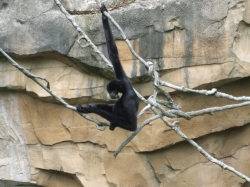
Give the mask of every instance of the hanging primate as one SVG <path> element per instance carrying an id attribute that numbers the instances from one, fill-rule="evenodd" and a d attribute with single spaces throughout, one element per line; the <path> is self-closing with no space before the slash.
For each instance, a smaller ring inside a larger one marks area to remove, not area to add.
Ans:
<path id="1" fill-rule="evenodd" d="M 113 104 L 92 104 L 84 106 L 78 105 L 76 110 L 82 113 L 95 113 L 106 119 L 110 122 L 110 130 L 114 130 L 117 127 L 132 131 L 135 131 L 137 127 L 137 117 L 136 112 L 137 114 L 138 106 L 139 102 L 136 94 L 129 79 L 126 75 L 123 69 L 119 59 L 117 47 L 115 43 L 109 23 L 108 18 L 104 15 L 104 11 L 107 11 L 105 5 L 102 5 L 100 9 L 102 14 L 102 21 L 106 39 L 109 57 L 113 65 L 115 71 L 116 79 L 109 82 L 107 86 L 107 90 L 113 100 L 114 99 L 118 98 L 118 93 L 122 93 L 122 96 Z"/>

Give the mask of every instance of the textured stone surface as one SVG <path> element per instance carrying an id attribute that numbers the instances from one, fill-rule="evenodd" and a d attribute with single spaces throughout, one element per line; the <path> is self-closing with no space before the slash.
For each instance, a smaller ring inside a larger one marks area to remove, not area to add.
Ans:
<path id="1" fill-rule="evenodd" d="M 11 94 L 8 98 L 2 99 L 0 101 L 1 110 L 0 117 L 1 121 L 0 122 L 0 150 L 1 148 L 0 157 L 0 162 L 1 168 L 0 175 L 2 180 L 9 180 L 25 182 L 29 182 L 30 170 L 29 166 L 29 162 L 27 158 L 26 145 L 24 138 L 25 136 L 20 125 L 19 116 L 19 111 L 14 109 L 18 104 L 18 99 Z M 6 108 L 8 106 L 10 110 Z"/>
<path id="2" fill-rule="evenodd" d="M 1 19 L 0 23 L 1 27 L 0 34 L 1 32 L 0 43 L 1 46 L 6 52 L 10 52 L 22 55 L 29 54 L 33 54 L 38 52 L 49 51 L 57 51 L 63 54 L 67 54 L 71 46 L 74 42 L 76 34 L 76 31 L 72 29 L 72 26 L 69 22 L 65 21 L 65 16 L 59 11 L 53 10 L 54 2 L 50 0 L 42 1 L 37 1 L 29 0 L 27 1 L 5 1 L 6 5 L 2 7 L 0 15 Z"/>
<path id="3" fill-rule="evenodd" d="M 105 187 L 124 186 L 163 187 L 168 186 L 181 187 L 186 186 L 219 187 L 248 187 L 249 184 L 237 176 L 208 161 L 190 145 L 185 142 L 160 120 L 154 121 L 145 127 L 115 159 L 112 154 L 131 133 L 121 129 L 98 131 L 93 123 L 86 120 L 76 113 L 65 108 L 59 104 L 46 92 L 19 71 L 0 55 L 0 186 L 8 186 L 82 187 Z M 111 14 L 120 25 L 138 54 L 146 60 L 152 61 L 161 75 L 161 79 L 180 86 L 199 89 L 210 89 L 215 87 L 220 91 L 237 96 L 250 96 L 250 54 L 250 1 L 237 0 L 187 1 L 156 1 L 138 0 L 134 2 L 109 0 L 105 3 L 112 9 Z M 0 47 L 7 52 L 24 67 L 32 73 L 45 78 L 49 81 L 52 90 L 71 104 L 109 101 L 106 90 L 106 84 L 114 75 L 95 52 L 88 47 L 82 49 L 76 41 L 78 36 L 76 30 L 60 11 L 53 0 L 40 1 L 36 0 L 2 0 L 0 4 Z M 210 114 L 196 117 L 189 121 L 180 118 L 181 130 L 200 145 L 212 155 L 250 177 L 250 138 L 250 106 Z M 63 4 L 102 52 L 107 56 L 107 51 L 99 12 L 96 12 L 95 0 L 62 0 Z M 145 97 L 152 95 L 153 86 L 143 65 L 132 56 L 126 44 L 113 26 L 112 27 L 119 50 L 121 60 L 127 74 L 131 79 L 135 88 Z M 235 103 L 226 99 L 176 92 L 167 88 L 175 102 L 185 111 L 198 110 L 207 107 L 220 106 Z M 138 124 L 152 116 L 152 112 L 148 111 L 138 122 Z M 101 117 L 90 115 L 102 121 Z M 145 106 L 140 103 L 140 110 Z"/>

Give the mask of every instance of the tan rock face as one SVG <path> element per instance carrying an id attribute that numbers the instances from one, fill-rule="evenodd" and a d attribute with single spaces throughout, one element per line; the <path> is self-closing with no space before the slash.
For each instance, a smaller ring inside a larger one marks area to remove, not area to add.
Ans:
<path id="1" fill-rule="evenodd" d="M 153 186 L 176 184 L 182 184 L 182 181 L 189 179 L 188 185 L 208 185 L 216 186 L 225 176 L 234 178 L 230 181 L 222 184 L 224 186 L 237 182 L 242 183 L 243 181 L 232 174 L 222 170 L 217 166 L 210 163 L 192 147 L 187 143 L 180 143 L 162 151 L 153 151 L 182 140 L 178 136 L 171 131 L 161 121 L 156 121 L 143 129 L 132 141 L 130 145 L 133 148 L 127 148 L 115 159 L 112 153 L 130 133 L 119 129 L 112 132 L 107 129 L 103 132 L 97 131 L 92 124 L 83 119 L 77 114 L 66 109 L 56 104 L 51 104 L 34 99 L 23 93 L 13 93 L 5 91 L 1 93 L 1 101 L 6 109 L 6 113 L 14 113 L 10 110 L 15 107 L 18 108 L 19 113 L 11 115 L 7 124 L 2 124 L 2 129 L 6 128 L 10 125 L 10 121 L 19 121 L 19 128 L 17 136 L 25 139 L 24 141 L 27 146 L 24 150 L 25 157 L 31 168 L 42 168 L 45 170 L 52 170 L 70 173 L 79 179 L 81 183 L 87 186 L 109 186 L 110 183 L 119 185 L 125 184 L 128 186 L 134 185 Z M 249 144 L 248 132 L 250 128 L 247 125 L 243 127 L 232 129 L 200 138 L 196 141 L 206 150 L 216 157 L 222 159 L 237 155 L 237 161 L 229 159 L 229 164 L 239 168 L 243 172 L 248 173 L 247 169 L 243 169 L 249 164 L 248 159 L 240 154 L 243 150 L 244 155 L 248 155 L 249 151 L 248 147 L 241 148 Z M 183 131 L 190 136 L 194 138 L 205 134 L 223 130 L 231 127 L 226 125 L 239 126 L 244 125 L 249 115 L 247 108 L 242 110 L 237 109 L 212 116 L 205 116 L 192 119 L 189 124 L 185 121 L 181 122 Z M 235 84 L 231 84 L 221 90 L 235 90 Z M 191 96 L 183 96 L 183 103 L 190 97 L 190 103 L 194 103 Z M 199 176 L 193 175 L 200 170 L 205 172 Z M 139 151 L 150 151 L 153 153 L 135 153 Z M 38 172 L 34 180 L 37 181 L 41 174 Z M 128 180 L 136 176 L 133 181 Z M 214 176 L 207 175 L 212 172 Z M 15 102 L 10 98 L 16 98 Z M 201 108 L 201 102 L 195 102 L 198 103 Z M 62 174 L 58 174 L 59 176 L 54 179 L 59 178 Z M 193 180 L 190 176 L 196 177 Z M 13 134 L 12 129 L 9 133 Z M 213 99 L 207 102 L 211 103 Z M 220 123 L 214 122 L 220 120 Z M 225 119 L 224 123 L 221 119 Z M 10 150 L 14 149 L 9 147 Z"/>
<path id="2" fill-rule="evenodd" d="M 219 187 L 247 187 L 248 185 L 244 180 L 212 163 L 208 162 L 197 150 L 182 139 L 159 119 L 150 123 L 114 158 L 113 153 L 131 133 L 121 129 L 98 131 L 93 123 L 83 118 L 75 112 L 67 109 L 57 102 L 45 91 L 15 68 L 4 58 L 0 55 L 0 186 L 19 186 L 17 185 L 56 187 L 105 187 L 124 186 L 163 187 L 168 186 L 181 187 L 186 186 Z M 189 0 L 191 1 L 138 1 L 126 7 L 111 11 L 112 15 L 122 27 L 135 51 L 147 61 L 152 61 L 160 74 L 162 80 L 181 86 L 198 89 L 209 89 L 216 87 L 219 91 L 236 96 L 250 96 L 250 68 L 249 23 L 250 1 L 229 1 L 225 0 L 201 1 Z M 114 76 L 97 54 L 88 47 L 81 49 L 76 41 L 76 30 L 59 10 L 53 1 L 11 1 L 0 2 L 0 47 L 11 54 L 18 63 L 32 73 L 45 78 L 50 82 L 51 90 L 72 105 L 110 101 L 105 86 Z M 189 121 L 180 118 L 181 130 L 195 141 L 213 156 L 249 176 L 250 158 L 250 106 L 210 114 L 196 117 Z M 67 8 L 101 51 L 107 56 L 107 51 L 99 14 L 85 14 L 94 7 L 94 0 L 86 1 L 62 1 L 63 5 Z M 145 68 L 139 61 L 132 56 L 126 44 L 112 26 L 117 43 L 122 64 L 127 74 L 131 79 L 136 90 L 145 97 L 152 95 L 154 88 Z M 177 92 L 169 88 L 165 88 L 170 92 L 175 104 L 179 105 L 185 112 L 198 110 L 209 107 L 220 106 L 236 103 L 222 98 Z M 149 109 L 138 122 L 138 126 L 154 114 Z M 105 121 L 96 115 L 90 114 L 101 121 Z M 141 102 L 139 107 L 140 111 L 145 105 Z M 160 95 L 159 99 L 167 99 Z M 106 1 L 111 4 L 115 1 Z"/>
<path id="3" fill-rule="evenodd" d="M 173 185 L 176 186 L 215 186 L 240 186 L 245 181 L 213 164 L 207 162 L 207 160 L 185 141 L 170 148 L 153 153 L 149 153 L 148 156 L 149 161 L 159 177 L 163 186 Z M 240 171 L 249 175 L 249 171 L 244 170 L 244 164 L 249 165 L 249 139 L 247 140 L 243 138 L 241 143 L 237 142 L 238 137 L 247 137 L 242 134 L 248 133 L 250 126 L 246 125 L 245 127 L 239 128 L 233 128 L 220 133 L 209 135 L 196 140 L 197 143 L 217 158 L 223 158 L 222 161 L 228 164 L 233 165 Z M 239 144 L 247 146 L 240 147 Z M 240 154 L 242 157 L 238 158 Z"/>

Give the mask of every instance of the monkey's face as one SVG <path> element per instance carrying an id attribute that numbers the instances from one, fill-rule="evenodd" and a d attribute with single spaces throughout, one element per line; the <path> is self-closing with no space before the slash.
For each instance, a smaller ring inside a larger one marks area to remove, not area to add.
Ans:
<path id="1" fill-rule="evenodd" d="M 121 90 L 122 86 L 121 81 L 116 79 L 117 80 L 113 80 L 109 82 L 107 86 L 107 90 L 109 94 L 112 99 L 119 99 L 118 93 L 122 91 Z"/>
<path id="2" fill-rule="evenodd" d="M 112 98 L 110 99 L 119 99 L 118 94 L 119 93 L 112 92 L 108 94 L 111 96 L 110 97 Z"/>

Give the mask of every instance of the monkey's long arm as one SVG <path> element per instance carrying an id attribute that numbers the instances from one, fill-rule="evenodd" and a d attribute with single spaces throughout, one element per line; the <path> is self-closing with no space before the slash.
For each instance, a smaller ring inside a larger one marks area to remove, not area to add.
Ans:
<path id="1" fill-rule="evenodd" d="M 126 78 L 128 78 L 127 77 L 123 69 L 120 61 L 119 58 L 117 47 L 114 39 L 112 33 L 109 23 L 108 19 L 103 13 L 103 12 L 108 10 L 106 8 L 103 4 L 101 8 L 102 16 L 102 21 L 105 34 L 105 36 L 107 44 L 108 51 L 109 57 L 113 65 L 115 71 L 116 77 L 116 78 L 120 80 Z"/>

